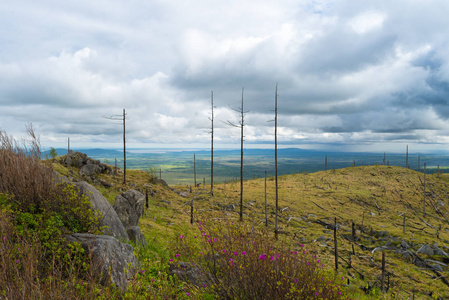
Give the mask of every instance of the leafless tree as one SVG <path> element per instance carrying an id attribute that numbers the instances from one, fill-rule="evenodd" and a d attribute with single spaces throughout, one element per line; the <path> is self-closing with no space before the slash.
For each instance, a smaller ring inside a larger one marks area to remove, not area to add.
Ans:
<path id="1" fill-rule="evenodd" d="M 123 145 L 124 165 L 124 172 L 123 183 L 126 184 L 126 112 L 124 108 L 123 110 L 123 114 L 121 115 L 118 114 L 110 116 L 111 117 L 104 117 L 103 115 L 103 118 L 110 120 L 115 120 L 122 121 L 123 125 Z"/>
<path id="2" fill-rule="evenodd" d="M 241 156 L 240 163 L 241 161 L 240 170 L 240 221 L 243 221 L 243 156 L 244 150 L 243 152 L 244 134 L 244 118 L 247 112 L 248 111 L 244 111 L 244 88 L 242 88 L 241 105 L 242 106 L 238 109 L 232 109 L 237 112 L 238 112 L 240 116 L 240 120 L 238 124 L 228 121 L 227 122 L 228 125 L 235 127 L 240 128 L 241 134 L 240 138 L 241 144 Z"/>
<path id="3" fill-rule="evenodd" d="M 197 184 L 196 181 L 196 156 L 194 153 L 194 184 L 195 188 Z"/>
<path id="4" fill-rule="evenodd" d="M 214 176 L 213 167 L 213 162 L 214 154 L 213 156 L 214 150 L 214 108 L 213 91 L 211 91 L 211 117 L 209 118 L 211 122 L 211 132 L 210 130 L 211 136 L 211 188 L 210 192 L 211 196 L 214 196 L 213 189 L 214 181 L 213 174 Z"/>
<path id="5" fill-rule="evenodd" d="M 278 86 L 276 83 L 275 92 L 275 111 L 274 109 L 275 115 L 275 121 L 274 119 L 275 125 L 275 235 L 276 241 L 278 238 L 278 174 L 277 153 L 277 112 L 278 96 L 277 89 L 278 91 Z"/>
<path id="6" fill-rule="evenodd" d="M 406 168 L 408 169 L 409 168 L 408 159 L 408 144 L 406 147 Z"/>

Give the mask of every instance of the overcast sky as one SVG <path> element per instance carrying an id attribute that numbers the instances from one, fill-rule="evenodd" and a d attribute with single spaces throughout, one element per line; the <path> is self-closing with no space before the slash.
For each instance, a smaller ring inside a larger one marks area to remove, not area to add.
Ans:
<path id="1" fill-rule="evenodd" d="M 208 147 L 210 140 L 210 97 L 213 90 L 215 109 L 215 139 L 217 147 L 239 146 L 239 131 L 226 125 L 227 120 L 237 122 L 238 116 L 230 107 L 239 107 L 244 86 L 245 125 L 245 137 L 248 147 L 272 147 L 274 136 L 273 116 L 275 87 L 278 82 L 279 142 L 285 146 L 308 148 L 363 151 L 405 151 L 405 144 L 416 151 L 449 150 L 449 0 L 284 0 L 280 1 L 250 0 L 146 0 L 105 0 L 85 1 L 15 0 L 0 2 L 0 128 L 15 136 L 23 136 L 26 124 L 30 122 L 35 126 L 45 147 L 65 147 L 69 136 L 73 147 L 120 147 L 122 128 L 121 123 L 103 118 L 127 111 L 127 139 L 130 147 Z"/>

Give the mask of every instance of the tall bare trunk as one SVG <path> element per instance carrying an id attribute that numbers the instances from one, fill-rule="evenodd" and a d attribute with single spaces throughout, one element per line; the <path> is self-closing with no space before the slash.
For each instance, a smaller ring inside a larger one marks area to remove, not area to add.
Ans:
<path id="1" fill-rule="evenodd" d="M 126 116 L 125 109 L 123 109 L 123 146 L 124 164 L 124 174 L 123 183 L 126 184 L 126 133 L 125 116 Z"/>
<path id="2" fill-rule="evenodd" d="M 213 190 L 214 180 L 213 176 L 214 174 L 213 170 L 214 146 L 214 111 L 213 94 L 213 90 L 211 93 L 211 119 L 210 117 L 211 123 L 211 188 L 210 192 L 211 196 L 214 196 Z"/>
<path id="3" fill-rule="evenodd" d="M 276 83 L 275 96 L 275 235 L 276 241 L 278 238 L 278 173 L 277 154 L 277 98 L 278 94 L 277 93 L 278 86 Z"/>

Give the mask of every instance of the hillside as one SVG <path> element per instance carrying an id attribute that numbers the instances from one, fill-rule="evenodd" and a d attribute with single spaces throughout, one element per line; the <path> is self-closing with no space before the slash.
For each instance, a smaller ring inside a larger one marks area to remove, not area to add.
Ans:
<path id="1" fill-rule="evenodd" d="M 294 245 L 298 243 L 310 245 L 316 249 L 329 270 L 334 269 L 334 246 L 332 225 L 337 218 L 337 234 L 339 258 L 339 274 L 349 283 L 349 287 L 358 298 L 365 294 L 360 288 L 365 288 L 368 297 L 390 299 L 394 294 L 404 299 L 414 295 L 415 299 L 433 297 L 449 298 L 449 285 L 447 281 L 449 257 L 444 254 L 449 252 L 449 203 L 447 191 L 449 176 L 445 174 L 427 174 L 424 194 L 424 174 L 399 167 L 377 166 L 353 167 L 307 174 L 284 175 L 279 178 L 279 227 L 282 233 L 280 241 Z M 155 247 L 171 247 L 174 234 L 189 230 L 190 212 L 190 200 L 194 200 L 195 220 L 213 220 L 217 222 L 236 222 L 239 218 L 239 182 L 215 185 L 214 197 L 209 196 L 209 186 L 194 188 L 183 186 L 168 187 L 147 173 L 136 170 L 128 170 L 128 185 L 123 185 L 121 176 L 101 175 L 93 181 L 111 203 L 117 194 L 130 188 L 140 189 L 144 193 L 147 188 L 151 195 L 146 216 L 141 219 L 140 226 L 148 241 Z M 244 182 L 244 222 L 260 228 L 265 226 L 264 189 L 264 179 L 253 179 Z M 268 219 L 270 231 L 274 231 L 274 178 L 267 178 Z M 386 253 L 386 268 L 389 287 L 387 294 L 379 294 L 382 250 Z M 53 168 L 63 174 L 77 177 L 77 170 L 54 163 Z M 111 183 L 112 187 L 101 186 L 100 181 Z M 425 214 L 422 212 L 425 194 Z M 352 232 L 352 221 L 355 226 Z"/>

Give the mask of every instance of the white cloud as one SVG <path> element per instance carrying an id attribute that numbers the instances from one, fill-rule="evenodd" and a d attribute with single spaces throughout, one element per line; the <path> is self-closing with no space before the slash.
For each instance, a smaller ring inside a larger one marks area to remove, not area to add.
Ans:
<path id="1" fill-rule="evenodd" d="M 13 134 L 21 132 L 25 123 L 30 120 L 43 132 L 42 137 L 50 143 L 64 142 L 69 134 L 74 141 L 86 143 L 120 141 L 120 125 L 100 117 L 120 113 L 126 107 L 129 120 L 129 139 L 135 143 L 186 144 L 209 144 L 210 91 L 215 91 L 217 141 L 226 144 L 238 142 L 238 135 L 221 121 L 236 120 L 236 114 L 227 107 L 239 105 L 241 88 L 245 86 L 245 106 L 248 110 L 246 140 L 252 143 L 270 142 L 273 138 L 272 115 L 275 82 L 279 83 L 280 138 L 282 142 L 291 144 L 318 145 L 325 143 L 358 145 L 387 141 L 393 144 L 407 141 L 423 144 L 446 140 L 444 136 L 449 117 L 449 66 L 448 39 L 445 30 L 449 23 L 444 13 L 449 7 L 445 1 L 437 1 L 431 5 L 424 1 L 333 1 L 329 0 L 275 1 L 217 1 L 212 5 L 207 1 L 97 1 L 93 3 L 82 0 L 77 2 L 29 1 L 14 1 L 0 7 L 2 22 L 0 34 L 0 126 Z"/>
<path id="2" fill-rule="evenodd" d="M 386 14 L 375 12 L 365 12 L 349 20 L 348 24 L 356 33 L 360 34 L 364 34 L 373 30 L 381 29 L 386 18 Z"/>

